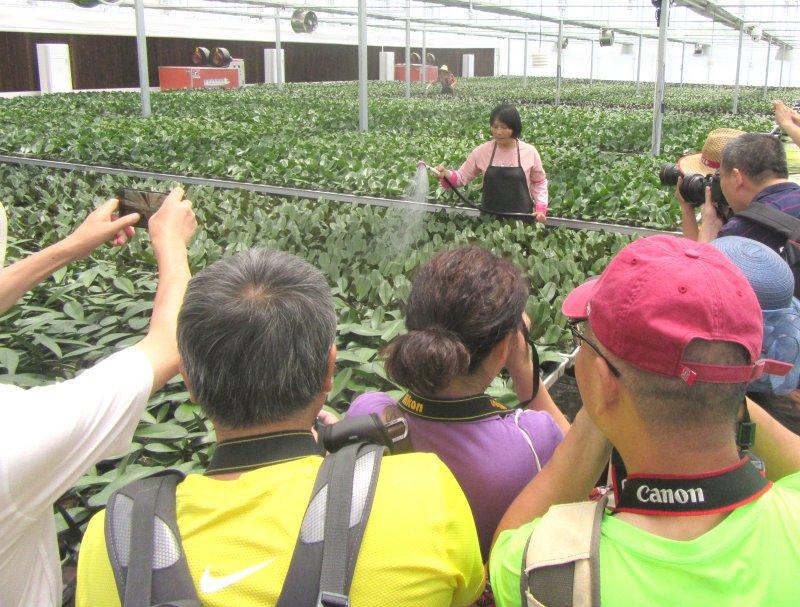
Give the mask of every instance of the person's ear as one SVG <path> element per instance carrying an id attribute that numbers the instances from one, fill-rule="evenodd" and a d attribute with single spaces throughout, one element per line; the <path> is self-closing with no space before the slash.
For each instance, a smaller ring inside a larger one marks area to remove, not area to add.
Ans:
<path id="1" fill-rule="evenodd" d="M 197 403 L 197 399 L 195 397 L 191 383 L 189 379 L 182 363 L 182 361 L 179 365 L 179 372 L 182 378 L 183 382 L 186 387 L 190 397 L 190 401 L 193 403 Z"/>
<path id="2" fill-rule="evenodd" d="M 734 178 L 735 183 L 738 188 L 742 188 L 744 184 L 744 176 L 742 172 L 737 168 L 733 168 L 731 172 Z"/>
<path id="3" fill-rule="evenodd" d="M 488 357 L 504 365 L 505 365 L 511 352 L 513 341 L 517 336 L 517 332 L 516 330 L 509 333 L 492 348 Z"/>
<path id="4" fill-rule="evenodd" d="M 337 354 L 337 348 L 334 343 L 329 350 L 327 358 L 325 374 L 322 387 L 322 391 L 327 394 L 333 387 L 333 379 Z"/>
<path id="5" fill-rule="evenodd" d="M 618 377 L 614 375 L 606 361 L 601 356 L 595 356 L 592 361 L 592 371 L 596 376 L 599 388 L 599 398 L 593 402 L 594 413 L 599 416 L 604 416 L 614 412 L 620 399 L 621 384 Z"/>

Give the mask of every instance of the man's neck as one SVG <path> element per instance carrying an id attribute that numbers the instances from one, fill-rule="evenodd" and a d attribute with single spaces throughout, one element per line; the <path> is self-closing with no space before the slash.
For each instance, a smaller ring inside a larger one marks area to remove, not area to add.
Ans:
<path id="1" fill-rule="evenodd" d="M 652 474 L 691 475 L 705 473 L 723 469 L 738 463 L 740 459 L 736 444 L 732 442 L 721 445 L 694 449 L 675 445 L 641 449 L 642 445 L 638 445 L 639 449 L 620 451 L 626 466 L 628 474 Z M 677 541 L 689 541 L 701 536 L 722 522 L 730 513 L 718 513 L 695 516 L 668 516 L 639 514 L 620 512 L 615 517 L 649 533 Z"/>
<path id="2" fill-rule="evenodd" d="M 292 431 L 310 431 L 313 424 L 313 420 L 310 421 L 304 418 L 292 418 L 279 422 L 248 427 L 246 428 L 228 428 L 217 423 L 215 425 L 217 443 L 230 440 L 253 436 L 257 436 L 270 433 Z"/>
<path id="3" fill-rule="evenodd" d="M 656 445 L 652 444 L 644 446 L 640 445 L 635 449 L 619 449 L 629 474 L 669 474 L 686 475 L 699 474 L 723 469 L 735 464 L 741 460 L 735 442 L 730 443 L 717 446 L 694 448 L 686 446 L 676 445 L 660 448 Z"/>
<path id="4" fill-rule="evenodd" d="M 787 183 L 791 183 L 788 179 L 784 178 L 775 178 L 773 179 L 768 179 L 763 182 L 759 184 L 754 188 L 755 192 L 753 198 L 754 198 L 764 190 L 769 187 L 776 185 Z"/>

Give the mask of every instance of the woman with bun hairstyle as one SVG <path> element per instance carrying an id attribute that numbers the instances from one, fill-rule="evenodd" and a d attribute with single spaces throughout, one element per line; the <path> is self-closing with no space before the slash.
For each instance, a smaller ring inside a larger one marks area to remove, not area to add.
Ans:
<path id="1" fill-rule="evenodd" d="M 387 374 L 408 392 L 397 403 L 385 393 L 375 392 L 358 396 L 349 409 L 348 416 L 376 413 L 386 419 L 402 415 L 408 423 L 410 446 L 414 451 L 436 453 L 452 471 L 464 491 L 475 517 L 484 561 L 488 559 L 492 535 L 506 508 L 551 456 L 569 425 L 542 385 L 533 399 L 534 367 L 526 339 L 528 319 L 524 309 L 530 292 L 526 278 L 518 267 L 475 245 L 439 253 L 417 271 L 407 305 L 405 322 L 408 332 L 396 338 L 384 351 Z M 511 409 L 484 393 L 503 368 L 508 370 L 521 403 L 529 401 L 527 408 Z"/>

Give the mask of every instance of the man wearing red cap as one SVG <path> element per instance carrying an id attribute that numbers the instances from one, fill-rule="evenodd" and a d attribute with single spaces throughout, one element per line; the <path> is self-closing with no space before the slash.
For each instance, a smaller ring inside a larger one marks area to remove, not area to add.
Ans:
<path id="1" fill-rule="evenodd" d="M 656 236 L 629 244 L 613 259 L 600 278 L 578 287 L 566 298 L 562 310 L 570 319 L 573 335 L 582 346 L 576 360 L 576 377 L 585 407 L 550 462 L 510 506 L 498 528 L 490 562 L 491 581 L 498 607 L 517 605 L 796 605 L 800 592 L 800 440 L 751 403 L 744 407 L 746 384 L 764 373 L 786 373 L 783 364 L 760 359 L 763 317 L 756 297 L 742 273 L 713 247 L 680 238 Z M 613 444 L 611 501 L 572 503 L 584 499 L 603 470 Z M 759 429 L 753 442 L 751 417 Z"/>

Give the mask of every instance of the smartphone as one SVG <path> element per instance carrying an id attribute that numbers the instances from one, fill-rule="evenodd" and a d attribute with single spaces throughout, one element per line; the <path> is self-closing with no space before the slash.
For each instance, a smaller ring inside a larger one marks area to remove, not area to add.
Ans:
<path id="1" fill-rule="evenodd" d="M 159 208 L 168 195 L 167 193 L 123 188 L 118 191 L 117 196 L 119 203 L 118 213 L 120 217 L 135 212 L 140 214 L 140 221 L 134 226 L 147 229 L 149 219 Z"/>

